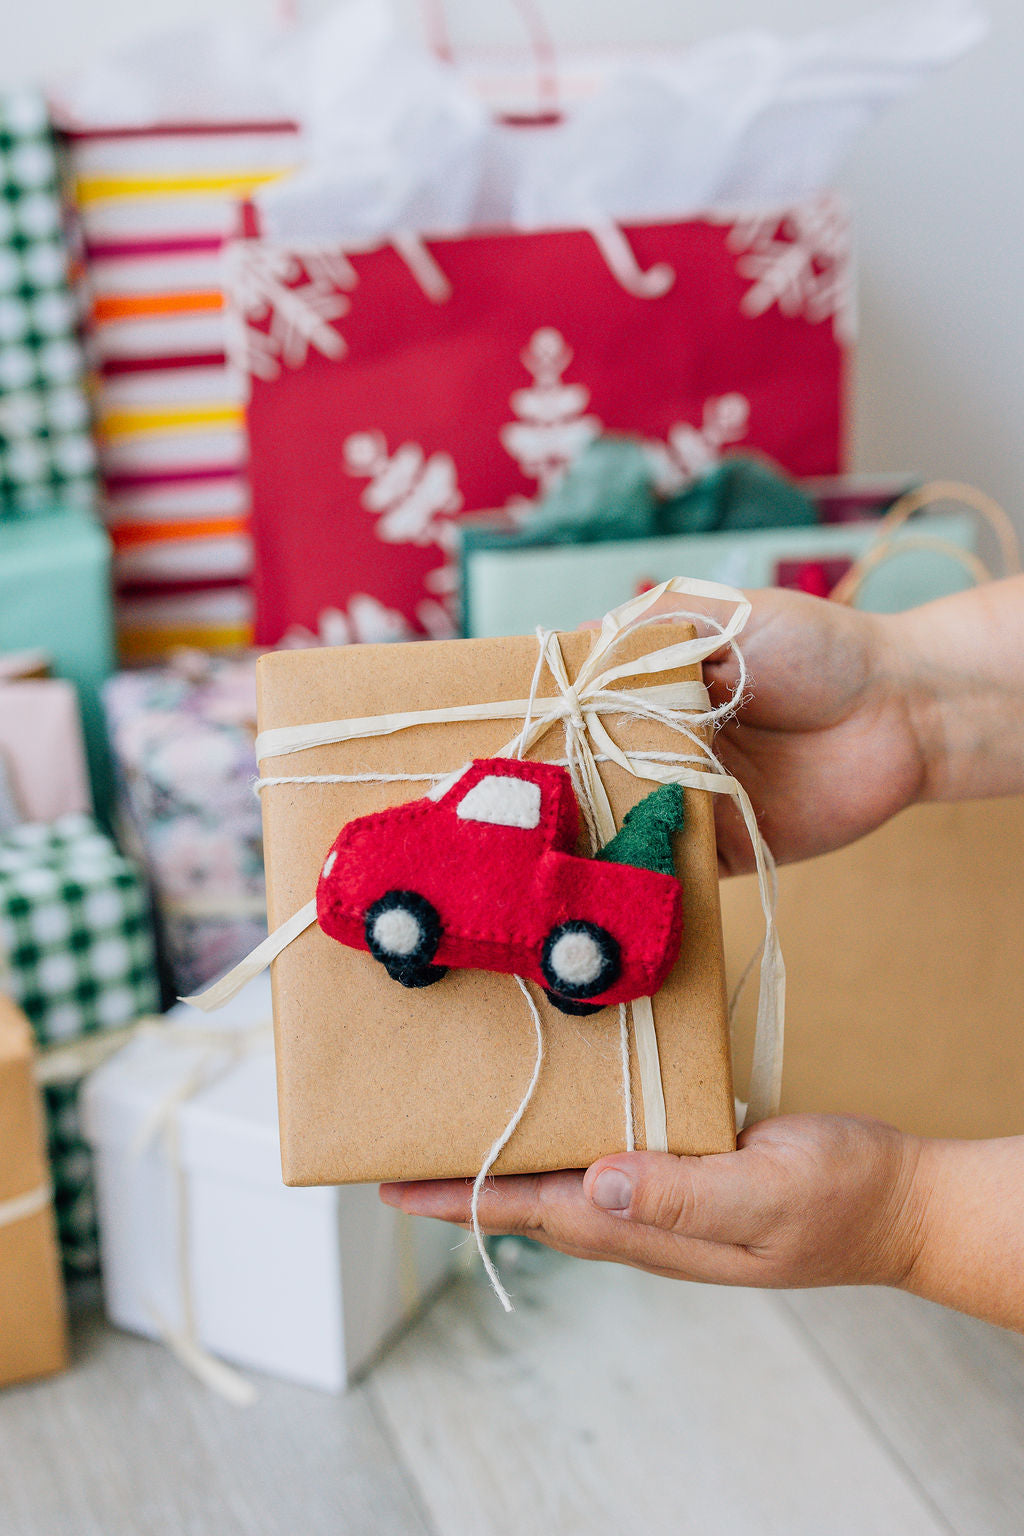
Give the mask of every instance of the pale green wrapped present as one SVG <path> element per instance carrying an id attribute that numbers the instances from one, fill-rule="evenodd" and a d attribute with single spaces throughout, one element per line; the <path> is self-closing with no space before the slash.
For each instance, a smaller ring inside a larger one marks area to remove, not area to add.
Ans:
<path id="1" fill-rule="evenodd" d="M 104 529 L 87 513 L 73 509 L 55 508 L 47 512 L 37 510 L 29 517 L 0 517 L 0 652 L 43 649 L 52 661 L 54 673 L 73 682 L 78 690 L 95 799 L 101 816 L 108 812 L 112 796 L 112 776 L 99 688 L 113 670 L 115 659 L 110 596 L 110 541 Z"/>

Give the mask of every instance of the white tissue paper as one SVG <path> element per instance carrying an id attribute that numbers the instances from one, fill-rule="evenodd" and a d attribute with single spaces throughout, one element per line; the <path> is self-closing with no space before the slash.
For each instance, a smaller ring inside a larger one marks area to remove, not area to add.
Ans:
<path id="1" fill-rule="evenodd" d="M 970 0 L 932 0 L 796 39 L 751 30 L 655 57 L 621 56 L 606 63 L 588 99 L 567 103 L 562 121 L 542 127 L 509 126 L 484 110 L 467 75 L 434 58 L 402 34 L 388 0 L 353 0 L 297 41 L 289 63 L 302 87 L 294 104 L 308 134 L 306 170 L 260 194 L 262 230 L 269 239 L 359 241 L 402 229 L 445 235 L 480 227 L 534 229 L 685 217 L 715 208 L 787 204 L 826 189 L 854 138 L 875 114 L 934 69 L 956 59 L 986 34 L 985 17 Z"/>
<path id="2" fill-rule="evenodd" d="M 448 235 L 479 227 L 532 229 L 686 217 L 712 209 L 788 204 L 826 189 L 855 137 L 874 115 L 934 69 L 954 61 L 985 35 L 987 21 L 972 0 L 930 0 L 794 39 L 758 30 L 727 35 L 672 52 L 611 56 L 595 71 L 589 96 L 566 102 L 562 120 L 545 126 L 512 126 L 497 119 L 475 90 L 472 75 L 438 59 L 398 22 L 391 0 L 346 0 L 313 24 L 292 28 L 188 27 L 138 43 L 58 92 L 61 116 L 83 124 L 291 118 L 302 126 L 305 168 L 260 193 L 263 232 L 272 240 L 366 242 L 399 230 Z"/>
<path id="3" fill-rule="evenodd" d="M 214 124 L 291 118 L 294 91 L 281 88 L 281 52 L 295 41 L 294 33 L 280 25 L 242 25 L 227 23 L 190 24 L 145 34 L 85 70 L 55 84 L 50 94 L 59 122 L 72 127 L 139 127 L 173 123 Z"/>

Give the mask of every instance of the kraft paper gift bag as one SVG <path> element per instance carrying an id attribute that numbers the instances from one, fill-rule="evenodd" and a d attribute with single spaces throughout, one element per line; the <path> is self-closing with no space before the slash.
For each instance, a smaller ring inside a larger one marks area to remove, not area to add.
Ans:
<path id="1" fill-rule="evenodd" d="M 1024 1010 L 1024 974 L 1020 962 L 1020 935 L 1024 910 L 1024 873 L 1018 853 L 1024 833 L 1024 798 L 916 806 L 850 847 L 779 870 L 779 922 L 785 937 L 789 979 L 787 998 L 787 1063 L 781 1108 L 790 1111 L 868 1114 L 896 1124 L 909 1133 L 945 1137 L 994 1137 L 1024 1133 L 1024 1061 L 1020 1023 Z M 756 939 L 760 914 L 753 882 L 747 877 L 722 883 L 729 979 L 737 981 Z M 741 1057 L 751 1022 L 750 1008 L 742 1000 L 737 1023 Z"/>

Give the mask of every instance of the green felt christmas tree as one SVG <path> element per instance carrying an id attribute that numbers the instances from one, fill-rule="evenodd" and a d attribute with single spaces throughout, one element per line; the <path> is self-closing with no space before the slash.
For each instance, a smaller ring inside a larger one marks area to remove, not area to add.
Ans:
<path id="1" fill-rule="evenodd" d="M 684 799 L 682 787 L 677 784 L 666 784 L 653 791 L 628 812 L 619 831 L 595 856 L 600 859 L 632 865 L 675 876 L 671 835 L 684 825 Z"/>

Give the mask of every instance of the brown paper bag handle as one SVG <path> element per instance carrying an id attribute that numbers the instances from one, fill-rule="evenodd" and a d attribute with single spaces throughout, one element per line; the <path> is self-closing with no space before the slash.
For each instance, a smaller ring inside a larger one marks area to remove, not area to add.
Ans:
<path id="1" fill-rule="evenodd" d="M 1015 528 L 1003 507 L 987 494 L 968 484 L 949 481 L 932 481 L 901 497 L 880 520 L 877 540 L 860 559 L 856 561 L 840 580 L 830 594 L 832 600 L 852 606 L 869 573 L 888 560 L 911 550 L 925 549 L 948 556 L 967 570 L 977 585 L 993 579 L 993 572 L 977 555 L 949 541 L 926 533 L 912 534 L 897 540 L 894 534 L 916 513 L 938 503 L 956 503 L 971 510 L 992 529 L 998 541 L 1005 575 L 1018 574 L 1022 568 L 1020 544 Z"/>

